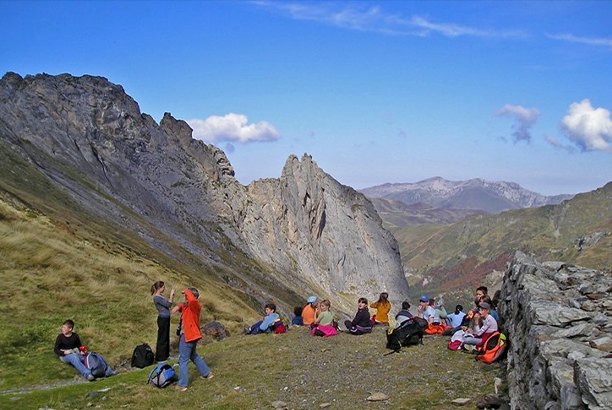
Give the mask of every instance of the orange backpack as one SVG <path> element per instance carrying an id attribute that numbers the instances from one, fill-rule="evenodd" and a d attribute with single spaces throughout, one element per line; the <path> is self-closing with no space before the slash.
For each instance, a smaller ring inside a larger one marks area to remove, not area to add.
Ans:
<path id="1" fill-rule="evenodd" d="M 477 345 L 477 355 L 476 359 L 484 363 L 490 364 L 501 358 L 505 352 L 507 347 L 507 340 L 506 336 L 502 333 L 498 332 L 494 332 L 481 344 Z"/>

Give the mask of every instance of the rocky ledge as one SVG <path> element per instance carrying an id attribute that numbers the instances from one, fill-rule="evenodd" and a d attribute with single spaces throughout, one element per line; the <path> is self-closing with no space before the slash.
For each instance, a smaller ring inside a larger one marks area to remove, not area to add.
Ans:
<path id="1" fill-rule="evenodd" d="M 612 310 L 612 274 L 557 262 L 540 263 L 518 251 L 505 273 L 500 311 L 504 322 L 502 328 L 509 337 L 508 368 L 508 380 L 512 409 L 612 409 Z"/>

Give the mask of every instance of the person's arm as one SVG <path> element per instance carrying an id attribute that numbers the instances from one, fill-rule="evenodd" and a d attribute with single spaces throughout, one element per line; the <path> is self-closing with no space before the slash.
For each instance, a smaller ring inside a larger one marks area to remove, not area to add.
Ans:
<path id="1" fill-rule="evenodd" d="M 182 310 L 182 309 L 184 305 L 182 303 L 177 305 L 171 310 L 171 314 L 174 314 Z"/>
<path id="2" fill-rule="evenodd" d="M 162 296 L 160 296 L 156 295 L 154 298 L 156 304 L 158 304 L 164 307 L 169 309 L 172 305 L 172 302 Z"/>
<path id="3" fill-rule="evenodd" d="M 278 315 L 274 314 L 270 314 L 270 315 L 265 316 L 260 326 L 260 330 L 264 331 L 268 329 L 271 324 L 278 318 Z"/>
<path id="4" fill-rule="evenodd" d="M 170 296 L 169 301 L 171 305 L 173 302 L 173 300 L 175 295 L 176 287 L 172 287 L 170 294 Z"/>
<path id="5" fill-rule="evenodd" d="M 62 335 L 60 333 L 56 339 L 54 347 L 54 353 L 58 356 L 63 356 L 65 355 L 64 350 L 60 349 L 61 339 Z"/>
<path id="6" fill-rule="evenodd" d="M 378 307 L 378 302 L 373 302 L 370 304 L 370 308 L 372 308 L 377 309 Z"/>

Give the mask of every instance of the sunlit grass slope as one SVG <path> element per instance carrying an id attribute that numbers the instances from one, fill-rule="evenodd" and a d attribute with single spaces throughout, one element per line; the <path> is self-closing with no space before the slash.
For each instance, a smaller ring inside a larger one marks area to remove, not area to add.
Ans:
<path id="1" fill-rule="evenodd" d="M 88 348 L 103 353 L 112 363 L 129 356 L 136 345 L 144 341 L 154 346 L 156 334 L 156 312 L 152 304 L 149 289 L 154 280 L 162 280 L 181 289 L 191 285 L 201 289 L 205 321 L 217 319 L 233 330 L 241 328 L 243 320 L 250 322 L 257 314 L 246 301 L 245 295 L 177 263 L 173 265 L 166 265 L 123 246 L 100 238 L 95 242 L 78 236 L 67 227 L 16 203 L 4 196 L 0 201 L 0 295 L 3 301 L 0 305 L 0 315 L 3 319 L 0 329 L 0 389 L 5 389 L 74 377 L 74 372 L 59 362 L 51 350 L 63 319 L 72 318 L 77 324 L 76 330 Z"/>

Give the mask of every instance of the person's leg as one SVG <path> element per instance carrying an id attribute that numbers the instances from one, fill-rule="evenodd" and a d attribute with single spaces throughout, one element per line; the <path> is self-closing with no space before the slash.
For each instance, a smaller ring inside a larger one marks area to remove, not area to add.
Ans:
<path id="1" fill-rule="evenodd" d="M 261 331 L 260 326 L 262 324 L 263 320 L 258 321 L 258 322 L 251 326 L 251 329 L 250 334 L 255 335 L 261 333 L 263 333 L 263 331 Z"/>
<path id="2" fill-rule="evenodd" d="M 346 329 L 350 331 L 350 329 L 352 325 L 350 320 L 345 320 L 344 324 L 346 328 Z"/>
<path id="3" fill-rule="evenodd" d="M 83 377 L 87 378 L 91 374 L 90 370 L 86 368 L 82 361 L 82 356 L 72 353 L 65 356 L 61 356 L 60 358 L 63 362 L 71 365 L 79 371 Z"/>
<path id="4" fill-rule="evenodd" d="M 169 342 L 170 322 L 170 318 L 158 317 L 157 321 L 158 327 L 158 331 L 156 349 L 156 361 L 163 361 L 168 359 L 169 355 Z"/>
<path id="5" fill-rule="evenodd" d="M 210 370 L 205 362 L 197 352 L 196 348 L 197 344 L 197 340 L 196 342 L 191 342 L 192 347 L 190 359 L 193 362 L 201 376 L 207 377 L 211 374 L 211 370 Z"/>
<path id="6" fill-rule="evenodd" d="M 477 345 L 483 339 L 471 336 L 465 336 L 463 342 L 463 344 L 470 345 Z"/>
<path id="7" fill-rule="evenodd" d="M 187 387 L 188 383 L 188 366 L 189 360 L 191 356 L 191 345 L 185 342 L 185 338 L 184 334 L 181 334 L 179 342 L 179 379 L 177 383 L 179 387 L 183 388 Z"/>

